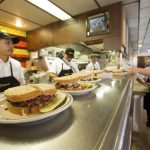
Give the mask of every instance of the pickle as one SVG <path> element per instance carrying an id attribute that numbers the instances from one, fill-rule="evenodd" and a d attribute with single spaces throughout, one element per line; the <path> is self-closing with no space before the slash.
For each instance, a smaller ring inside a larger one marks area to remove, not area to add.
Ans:
<path id="1" fill-rule="evenodd" d="M 66 100 L 67 96 L 67 94 L 63 93 L 57 93 L 56 96 L 53 101 L 49 103 L 44 107 L 39 110 L 41 113 L 45 113 L 53 110 Z"/>

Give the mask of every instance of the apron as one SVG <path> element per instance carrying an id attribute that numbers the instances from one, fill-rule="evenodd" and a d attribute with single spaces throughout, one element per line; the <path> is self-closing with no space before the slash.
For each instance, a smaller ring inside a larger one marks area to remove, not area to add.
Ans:
<path id="1" fill-rule="evenodd" d="M 94 67 L 96 66 L 92 63 L 93 65 L 93 69 L 96 70 L 98 70 Z"/>
<path id="2" fill-rule="evenodd" d="M 59 77 L 70 75 L 74 72 L 73 71 L 72 69 L 66 69 L 68 70 L 63 69 L 63 62 L 62 64 L 62 69 L 58 76 Z"/>
<path id="3" fill-rule="evenodd" d="M 10 66 L 11 76 L 5 77 L 0 78 L 0 92 L 3 92 L 9 88 L 17 86 L 21 85 L 20 84 L 20 83 L 13 75 L 12 65 L 10 61 Z"/>
<path id="4" fill-rule="evenodd" d="M 150 111 L 150 92 L 149 93 L 145 93 L 147 94 L 144 96 L 144 107 L 145 109 Z M 147 82 L 150 83 L 150 78 L 148 78 Z"/>

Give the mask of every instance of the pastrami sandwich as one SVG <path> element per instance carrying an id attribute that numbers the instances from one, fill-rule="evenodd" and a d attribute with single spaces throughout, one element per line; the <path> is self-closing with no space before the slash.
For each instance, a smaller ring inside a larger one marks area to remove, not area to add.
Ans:
<path id="1" fill-rule="evenodd" d="M 81 90 L 82 88 L 82 87 L 79 82 L 80 81 L 80 77 L 77 75 L 71 75 L 67 76 L 61 77 L 54 78 L 54 79 L 56 83 L 55 85 L 57 89 L 62 90 L 72 90 L 70 91 L 75 90 Z"/>
<path id="2" fill-rule="evenodd" d="M 85 90 L 91 88 L 92 88 L 92 84 L 88 83 L 86 83 L 80 82 L 81 79 L 79 75 L 78 74 L 74 74 L 72 75 L 61 77 L 54 78 L 54 79 L 56 83 L 56 85 L 55 83 L 57 89 L 59 90 L 70 91 L 76 91 Z"/>
<path id="3" fill-rule="evenodd" d="M 10 88 L 4 91 L 4 94 L 6 98 L 8 107 L 8 110 L 13 113 L 22 115 L 26 114 L 37 113 L 40 111 L 38 110 L 42 108 L 49 103 L 54 100 L 56 92 L 57 91 L 54 85 L 48 84 L 33 84 L 31 85 L 26 85 Z"/>
<path id="4" fill-rule="evenodd" d="M 82 80 L 85 80 L 90 79 L 92 75 L 91 71 L 87 71 L 86 70 L 73 74 L 78 76 L 80 76 L 78 77 Z"/>
<path id="5" fill-rule="evenodd" d="M 124 69 L 114 69 L 113 68 L 112 73 L 121 73 L 125 72 Z"/>
<path id="6" fill-rule="evenodd" d="M 104 70 L 92 70 L 92 72 L 91 70 L 92 74 L 94 74 L 95 75 L 104 73 Z"/>

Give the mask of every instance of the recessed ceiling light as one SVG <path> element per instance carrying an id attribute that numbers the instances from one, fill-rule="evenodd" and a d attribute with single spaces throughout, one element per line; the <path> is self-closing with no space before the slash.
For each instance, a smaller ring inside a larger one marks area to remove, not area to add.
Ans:
<path id="1" fill-rule="evenodd" d="M 8 31 L 4 30 L 0 30 L 5 33 Z"/>
<path id="2" fill-rule="evenodd" d="M 139 44 L 138 47 L 141 48 L 142 46 L 142 44 Z"/>
<path id="3" fill-rule="evenodd" d="M 19 20 L 17 20 L 15 25 L 17 26 L 15 27 L 22 27 L 22 22 Z"/>
<path id="4" fill-rule="evenodd" d="M 71 16 L 58 7 L 48 0 L 27 0 L 27 1 L 40 8 L 56 17 L 59 18 L 59 19 L 65 21 L 63 20 L 67 20 L 71 18 Z"/>

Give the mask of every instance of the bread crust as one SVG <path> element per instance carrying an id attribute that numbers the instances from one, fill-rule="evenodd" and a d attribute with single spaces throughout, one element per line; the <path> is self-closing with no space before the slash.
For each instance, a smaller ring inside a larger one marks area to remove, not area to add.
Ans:
<path id="1" fill-rule="evenodd" d="M 70 76 L 66 76 L 54 78 L 54 80 L 58 83 L 74 83 L 80 80 L 80 77 L 77 75 L 68 75 Z"/>
<path id="2" fill-rule="evenodd" d="M 31 86 L 35 88 L 41 92 L 41 94 L 46 95 L 52 95 L 56 94 L 57 91 L 54 85 L 50 84 L 48 84 L 44 83 L 46 84 L 42 83 L 40 84 L 31 84 Z"/>
<path id="3" fill-rule="evenodd" d="M 79 72 L 73 75 L 78 75 L 80 79 L 85 79 L 91 77 L 92 75 L 91 71 L 83 71 Z"/>
<path id="4" fill-rule="evenodd" d="M 12 103 L 7 102 L 7 106 L 9 111 L 15 114 L 23 115 L 27 115 L 32 114 L 39 113 L 39 109 L 40 109 L 44 106 L 40 105 L 36 105 L 30 108 L 28 107 L 15 107 L 10 104 Z"/>
<path id="5" fill-rule="evenodd" d="M 92 72 L 91 70 L 92 74 L 99 74 L 104 73 L 104 70 L 92 70 Z"/>
<path id="6" fill-rule="evenodd" d="M 124 70 L 122 69 L 116 69 L 112 70 L 112 73 L 124 73 Z"/>
<path id="7" fill-rule="evenodd" d="M 4 91 L 4 94 L 7 100 L 8 99 L 9 101 L 16 102 L 26 101 L 32 99 L 33 99 L 38 96 L 41 95 L 41 92 L 35 88 L 31 86 L 27 85 L 22 85 L 24 86 L 19 86 L 11 88 L 8 89 Z"/>

